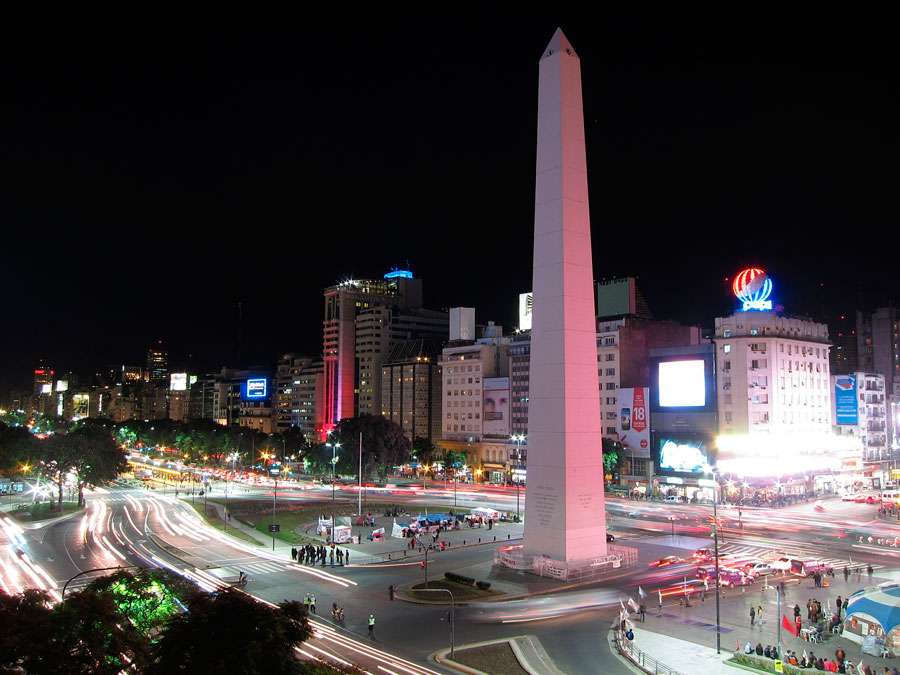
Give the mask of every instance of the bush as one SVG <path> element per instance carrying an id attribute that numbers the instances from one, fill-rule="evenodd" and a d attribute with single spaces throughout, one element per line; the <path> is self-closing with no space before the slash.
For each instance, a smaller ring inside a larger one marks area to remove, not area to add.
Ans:
<path id="1" fill-rule="evenodd" d="M 477 581 L 476 584 L 477 588 L 481 589 L 482 590 L 487 590 L 490 588 L 491 584 L 490 582 L 484 581 Z"/>
<path id="2" fill-rule="evenodd" d="M 458 574 L 451 572 L 446 572 L 444 576 L 449 581 L 450 581 L 465 585 L 474 586 L 475 584 L 475 579 L 470 577 Z"/>
<path id="3" fill-rule="evenodd" d="M 755 654 L 749 655 L 741 653 L 735 653 L 731 661 L 754 669 L 758 671 L 769 673 L 776 673 L 775 668 L 775 661 Z M 802 675 L 809 672 L 809 669 L 804 670 L 783 662 L 783 673 L 786 675 Z"/>

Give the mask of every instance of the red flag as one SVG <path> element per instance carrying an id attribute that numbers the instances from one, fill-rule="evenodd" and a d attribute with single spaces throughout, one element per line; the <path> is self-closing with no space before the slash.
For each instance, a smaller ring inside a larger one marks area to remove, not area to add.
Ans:
<path id="1" fill-rule="evenodd" d="M 795 637 L 797 637 L 797 631 L 795 623 L 789 620 L 787 616 L 783 614 L 782 621 L 782 627 Z"/>

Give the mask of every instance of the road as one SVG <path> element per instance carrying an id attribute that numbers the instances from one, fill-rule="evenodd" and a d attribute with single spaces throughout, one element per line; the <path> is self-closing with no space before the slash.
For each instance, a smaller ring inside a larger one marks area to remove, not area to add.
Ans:
<path id="1" fill-rule="evenodd" d="M 414 605 L 388 599 L 387 586 L 408 584 L 420 573 L 416 565 L 311 568 L 295 565 L 258 547 L 233 540 L 203 525 L 189 507 L 171 496 L 145 490 L 116 488 L 91 492 L 86 514 L 36 529 L 20 529 L 6 516 L 0 514 L 0 588 L 12 592 L 34 585 L 60 594 L 64 581 L 87 569 L 130 565 L 168 568 L 190 577 L 208 589 L 223 585 L 221 580 L 244 570 L 250 578 L 246 591 L 263 601 L 275 603 L 315 593 L 320 616 L 335 602 L 345 608 L 346 627 L 335 627 L 325 617 L 313 619 L 317 636 L 302 647 L 307 656 L 356 663 L 369 672 L 425 673 L 444 672 L 427 657 L 448 643 L 447 608 L 442 606 Z M 621 673 L 629 672 L 611 655 L 605 641 L 606 629 L 617 614 L 622 593 L 634 594 L 636 585 L 665 582 L 665 573 L 647 583 L 647 562 L 655 557 L 681 552 L 698 537 L 708 537 L 711 508 L 692 505 L 666 505 L 609 498 L 609 527 L 623 542 L 639 548 L 641 559 L 638 568 L 608 584 L 522 603 L 504 603 L 504 618 L 486 616 L 477 606 L 459 610 L 455 632 L 457 644 L 523 634 L 535 634 L 563 672 L 590 672 L 584 664 L 593 664 L 594 672 Z M 900 537 L 900 526 L 872 518 L 878 509 L 868 505 L 828 501 L 824 513 L 807 504 L 776 510 L 722 510 L 723 550 L 763 556 L 779 552 L 828 558 L 838 567 L 851 561 L 870 563 L 881 573 L 891 573 L 897 566 L 897 548 L 868 544 L 867 537 Z M 492 558 L 492 546 L 445 553 L 430 563 L 429 576 L 436 579 L 446 571 L 486 564 Z M 394 504 L 454 504 L 453 488 L 429 486 L 427 490 L 403 488 L 383 492 L 378 498 Z M 515 491 L 458 489 L 455 498 L 459 506 L 488 506 L 506 511 L 515 507 Z M 279 490 L 279 500 L 321 500 L 332 488 Z M 231 495 L 233 499 L 269 499 L 272 489 L 265 487 Z M 375 641 L 367 638 L 366 618 L 374 610 L 377 620 Z M 356 489 L 341 487 L 339 496 L 356 499 Z M 92 574 L 74 580 L 70 588 L 82 586 Z M 555 617 L 523 624 L 519 621 Z"/>

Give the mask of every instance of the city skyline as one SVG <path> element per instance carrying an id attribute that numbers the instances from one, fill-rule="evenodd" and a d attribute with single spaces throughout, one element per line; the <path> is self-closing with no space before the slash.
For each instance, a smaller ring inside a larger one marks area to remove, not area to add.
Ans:
<path id="1" fill-rule="evenodd" d="M 866 242 L 886 231 L 897 102 L 888 95 L 893 77 L 878 40 L 863 40 L 846 27 L 844 51 L 827 50 L 829 31 L 794 33 L 791 21 L 766 29 L 767 41 L 761 54 L 752 20 L 727 34 L 708 31 L 713 19 L 677 22 L 674 33 L 661 16 L 639 20 L 620 16 L 588 22 L 575 17 L 527 17 L 512 31 L 503 31 L 505 17 L 485 12 L 474 22 L 444 22 L 421 32 L 401 23 L 377 35 L 346 27 L 193 42 L 175 35 L 168 56 L 146 55 L 142 41 L 117 45 L 122 59 L 110 65 L 99 47 L 53 69 L 54 53 L 12 69 L 5 127 L 18 133 L 5 139 L 3 214 L 10 236 L 1 261 L 10 315 L 28 320 L 29 336 L 4 332 L 0 375 L 5 386 L 25 379 L 39 357 L 74 371 L 140 359 L 149 342 L 161 336 L 173 355 L 193 356 L 201 369 L 234 362 L 236 302 L 242 303 L 247 361 L 267 361 L 288 350 L 315 356 L 321 352 L 322 289 L 347 276 L 374 277 L 406 262 L 424 282 L 426 307 L 476 306 L 479 320 L 514 325 L 517 293 L 530 290 L 530 242 L 533 172 L 535 50 L 560 22 L 584 57 L 587 155 L 597 243 L 595 277 L 636 275 L 656 316 L 706 325 L 733 306 L 725 278 L 752 264 L 771 272 L 786 312 L 820 318 L 897 300 L 889 247 L 873 245 L 861 256 L 850 256 L 837 233 L 867 230 Z M 491 49 L 460 49 L 460 44 L 491 44 Z M 47 245 L 34 241 L 34 232 L 47 233 Z"/>

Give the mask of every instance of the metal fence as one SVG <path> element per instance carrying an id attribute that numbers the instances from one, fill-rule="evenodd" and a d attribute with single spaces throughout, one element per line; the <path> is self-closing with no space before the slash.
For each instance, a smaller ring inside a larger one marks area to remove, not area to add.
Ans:
<path id="1" fill-rule="evenodd" d="M 633 641 L 626 638 L 622 635 L 616 621 L 611 629 L 613 636 L 613 642 L 617 651 L 639 668 L 646 673 L 654 675 L 682 675 L 680 672 L 673 669 L 644 652 L 635 646 Z"/>

